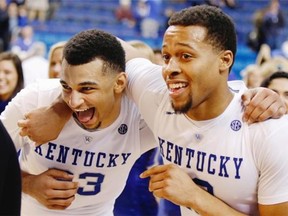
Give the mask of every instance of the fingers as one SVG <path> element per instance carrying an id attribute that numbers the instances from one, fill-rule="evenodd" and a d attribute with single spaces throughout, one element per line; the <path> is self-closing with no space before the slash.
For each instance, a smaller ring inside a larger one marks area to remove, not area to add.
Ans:
<path id="1" fill-rule="evenodd" d="M 160 173 L 166 171 L 166 167 L 163 165 L 157 165 L 159 166 L 155 166 L 149 169 L 148 169 L 142 173 L 140 174 L 140 178 L 144 178 L 151 177 L 153 175 L 159 174 Z"/>
<path id="2" fill-rule="evenodd" d="M 153 194 L 157 196 L 160 198 L 163 196 L 159 196 L 159 190 L 161 191 L 169 185 L 170 178 L 170 174 L 169 170 L 173 169 L 173 166 L 176 166 L 172 164 L 170 165 L 163 165 L 155 166 L 143 172 L 140 176 L 140 178 L 145 178 L 150 177 L 149 186 L 149 191 L 155 193 Z"/>
<path id="3" fill-rule="evenodd" d="M 251 99 L 257 92 L 257 90 L 255 89 L 250 89 L 246 91 L 242 94 L 242 95 L 241 97 L 243 105 L 246 106 L 250 103 Z"/>
<path id="4" fill-rule="evenodd" d="M 18 121 L 17 124 L 19 128 L 20 126 L 20 130 L 19 134 L 22 136 L 27 136 L 29 135 L 27 130 L 28 120 L 26 119 L 22 119 Z"/>
<path id="5" fill-rule="evenodd" d="M 58 190 L 77 190 L 78 186 L 78 182 L 73 182 L 73 175 L 69 174 L 65 171 L 54 169 L 48 169 L 50 170 L 46 171 L 49 176 L 54 177 L 52 178 L 56 180 L 53 183 L 53 189 Z M 65 197 L 73 196 L 70 194 L 65 194 L 64 198 Z M 59 197 L 58 195 L 57 197 Z"/>
<path id="6" fill-rule="evenodd" d="M 244 115 L 244 119 L 249 123 L 251 123 L 259 121 L 259 117 L 265 118 L 264 120 L 271 116 L 272 115 L 272 111 L 268 109 L 272 102 L 271 97 L 261 98 L 255 96 L 252 101 L 250 101 L 248 105 L 245 108 Z"/>
<path id="7" fill-rule="evenodd" d="M 61 182 L 62 187 L 61 188 L 61 189 L 56 187 L 56 188 L 49 190 L 46 191 L 44 195 L 46 196 L 47 200 L 49 200 L 49 203 L 55 204 L 59 204 L 62 202 L 60 201 L 55 201 L 59 199 L 64 200 L 70 200 L 77 192 L 77 188 L 73 187 L 71 189 L 71 182 Z"/>
<path id="8" fill-rule="evenodd" d="M 68 181 L 73 179 L 73 175 L 68 173 L 67 171 L 56 169 L 51 168 L 47 170 L 46 173 L 54 178 L 59 179 L 67 180 Z"/>
<path id="9" fill-rule="evenodd" d="M 48 199 L 46 205 L 47 208 L 52 209 L 56 209 L 61 210 L 65 209 L 70 206 L 75 199 L 75 195 L 72 195 L 72 196 L 65 198 L 58 198 Z"/>
<path id="10" fill-rule="evenodd" d="M 52 209 L 60 209 L 58 210 L 65 209 L 71 205 L 75 198 L 75 194 L 77 193 L 78 187 L 78 183 L 76 182 L 72 182 L 73 176 L 74 175 L 71 175 L 65 171 L 54 169 L 50 169 L 46 171 L 44 175 L 48 176 L 52 176 L 51 181 L 46 181 L 45 185 L 46 185 L 47 189 L 42 192 L 44 197 L 43 202 L 46 207 Z"/>
<path id="11" fill-rule="evenodd" d="M 29 119 L 25 118 L 25 119 L 18 120 L 17 124 L 20 129 L 19 134 L 20 136 L 25 137 L 25 136 L 29 137 L 29 139 L 35 142 L 35 146 L 38 146 L 43 144 L 47 141 L 45 140 L 43 140 L 43 136 L 38 136 L 38 134 L 32 130 L 31 131 Z"/>
<path id="12" fill-rule="evenodd" d="M 24 119 L 18 120 L 17 125 L 20 127 L 27 127 L 28 121 L 26 118 Z"/>
<path id="13" fill-rule="evenodd" d="M 249 124 L 254 122 L 263 121 L 272 117 L 273 118 L 278 118 L 282 116 L 282 115 L 286 113 L 286 109 L 284 104 L 281 100 L 278 94 L 269 89 L 265 88 L 254 88 L 256 89 L 251 89 L 246 91 L 242 96 L 242 100 L 243 104 L 245 107 L 243 118 L 243 120 L 249 123 Z"/>
<path id="14" fill-rule="evenodd" d="M 272 117 L 272 118 L 276 119 L 282 117 L 286 112 L 286 108 L 283 106 L 279 107 L 279 105 L 278 103 L 274 103 L 266 109 L 263 113 L 259 115 L 257 119 L 252 122 L 258 121 L 262 121 L 267 120 L 267 119 Z"/>

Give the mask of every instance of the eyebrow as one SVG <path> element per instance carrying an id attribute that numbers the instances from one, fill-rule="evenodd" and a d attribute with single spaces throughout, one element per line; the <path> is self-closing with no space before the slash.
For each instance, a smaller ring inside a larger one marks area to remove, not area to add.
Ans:
<path id="1" fill-rule="evenodd" d="M 182 43 L 180 42 L 176 44 L 178 45 L 192 49 L 193 49 L 193 47 L 186 43 Z M 162 48 L 166 47 L 167 45 L 168 44 L 163 44 Z"/>
<path id="2" fill-rule="evenodd" d="M 95 82 L 90 81 L 86 81 L 81 83 L 77 84 L 80 86 L 95 85 L 99 85 Z M 60 80 L 60 83 L 63 84 L 68 85 L 64 80 Z"/>

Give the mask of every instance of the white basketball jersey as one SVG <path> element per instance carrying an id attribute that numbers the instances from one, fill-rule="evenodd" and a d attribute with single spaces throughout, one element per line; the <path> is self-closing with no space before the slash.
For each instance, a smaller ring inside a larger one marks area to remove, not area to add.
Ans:
<path id="1" fill-rule="evenodd" d="M 242 82 L 230 83 L 234 89 L 234 98 L 224 112 L 216 118 L 205 121 L 194 121 L 183 114 L 176 114 L 172 108 L 166 87 L 162 77 L 160 68 L 142 59 L 135 59 L 128 62 L 127 71 L 129 75 L 129 91 L 138 106 L 141 113 L 157 139 L 164 162 L 177 164 L 189 174 L 195 183 L 222 200 L 234 209 L 250 215 L 258 215 L 257 203 L 266 204 L 273 204 L 288 201 L 288 159 L 287 155 L 288 149 L 287 140 L 288 122 L 286 117 L 276 120 L 270 120 L 249 126 L 242 121 L 243 112 L 241 104 L 241 93 L 246 89 Z M 181 215 L 197 215 L 194 211 L 181 206 Z"/>
<path id="2" fill-rule="evenodd" d="M 3 122 L 14 141 L 17 149 L 21 149 L 20 158 L 21 169 L 31 174 L 39 174 L 45 171 L 49 168 L 55 168 L 66 171 L 74 175 L 73 181 L 79 182 L 79 187 L 74 202 L 65 210 L 50 210 L 38 203 L 37 200 L 26 194 L 22 193 L 22 215 L 94 215 L 113 215 L 113 208 L 115 200 L 120 194 L 124 187 L 130 170 L 137 158 L 144 152 L 154 147 L 153 136 L 141 119 L 138 111 L 134 103 L 125 96 L 123 96 L 121 107 L 121 113 L 115 122 L 107 128 L 91 132 L 83 129 L 71 118 L 65 126 L 57 139 L 35 148 L 34 143 L 26 138 L 21 138 L 18 134 L 19 130 L 17 126 L 17 121 L 23 117 L 25 113 L 38 107 L 46 106 L 52 103 L 62 90 L 58 80 L 43 80 L 25 89 L 13 99 L 1 116 Z M 145 138 L 140 141 L 140 136 Z"/>

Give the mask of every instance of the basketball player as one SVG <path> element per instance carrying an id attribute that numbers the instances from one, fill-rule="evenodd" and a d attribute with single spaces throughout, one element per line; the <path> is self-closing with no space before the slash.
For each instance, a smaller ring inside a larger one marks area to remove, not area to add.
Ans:
<path id="1" fill-rule="evenodd" d="M 123 189 L 131 167 L 139 156 L 148 150 L 156 147 L 156 143 L 150 131 L 142 120 L 138 110 L 135 105 L 124 93 L 127 81 L 125 70 L 125 53 L 119 41 L 112 35 L 96 30 L 88 30 L 78 34 L 68 41 L 64 50 L 63 71 L 59 86 L 59 80 L 42 80 L 24 89 L 8 106 L 1 116 L 3 123 L 14 140 L 17 150 L 21 150 L 19 161 L 23 172 L 23 186 L 21 215 L 92 215 L 107 216 L 113 215 L 113 208 L 115 200 Z M 58 138 L 46 144 L 35 148 L 34 142 L 26 138 L 19 137 L 17 121 L 23 118 L 26 112 L 36 108 L 49 105 L 61 92 L 62 85 L 62 97 L 74 114 L 68 121 Z"/>
<path id="2" fill-rule="evenodd" d="M 128 88 L 144 119 L 158 139 L 161 154 L 165 164 L 161 166 L 156 166 L 142 173 L 141 178 L 150 177 L 149 189 L 155 196 L 167 199 L 180 206 L 182 215 L 288 215 L 288 159 L 287 155 L 288 149 L 288 121 L 287 116 L 251 125 L 242 121 L 243 109 L 241 103 L 242 88 L 228 87 L 227 82 L 229 73 L 234 61 L 236 50 L 236 35 L 233 21 L 218 8 L 203 5 L 185 9 L 172 15 L 169 21 L 169 26 L 163 38 L 162 51 L 164 62 L 162 75 L 167 87 L 162 85 L 160 80 L 151 79 L 150 71 L 153 66 L 143 60 L 136 59 L 128 62 L 127 69 L 130 78 Z"/>

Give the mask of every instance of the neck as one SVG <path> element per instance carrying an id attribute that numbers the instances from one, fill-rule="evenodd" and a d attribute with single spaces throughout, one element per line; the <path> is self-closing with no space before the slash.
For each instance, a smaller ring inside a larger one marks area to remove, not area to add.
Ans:
<path id="1" fill-rule="evenodd" d="M 199 121 L 207 120 L 215 118 L 222 114 L 228 106 L 232 100 L 234 95 L 231 91 L 230 91 L 228 87 L 225 91 L 220 94 L 218 93 L 215 97 L 215 95 L 211 97 L 213 99 L 210 99 L 206 100 L 195 107 L 194 107 L 187 112 L 186 115 L 190 118 L 194 120 Z"/>

